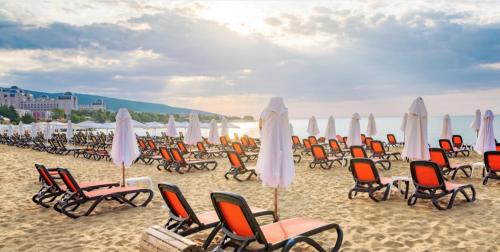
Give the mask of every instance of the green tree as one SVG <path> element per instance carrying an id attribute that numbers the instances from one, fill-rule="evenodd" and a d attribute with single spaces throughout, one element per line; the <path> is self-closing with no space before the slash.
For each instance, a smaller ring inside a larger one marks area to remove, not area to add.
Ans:
<path id="1" fill-rule="evenodd" d="M 64 119 L 65 117 L 65 113 L 63 109 L 54 109 L 50 112 L 52 112 L 52 119 L 56 120 L 60 119 Z"/>
<path id="2" fill-rule="evenodd" d="M 31 115 L 26 113 L 26 114 L 22 116 L 20 120 L 25 124 L 29 124 L 34 122 L 37 120 Z"/>

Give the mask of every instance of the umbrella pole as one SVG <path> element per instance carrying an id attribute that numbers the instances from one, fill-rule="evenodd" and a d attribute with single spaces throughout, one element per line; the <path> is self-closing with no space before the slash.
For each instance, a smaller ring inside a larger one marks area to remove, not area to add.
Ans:
<path id="1" fill-rule="evenodd" d="M 125 168 L 123 160 L 122 163 L 122 187 L 125 187 Z"/>
<path id="2" fill-rule="evenodd" d="M 279 221 L 278 208 L 278 190 L 276 187 L 274 190 L 274 219 L 275 221 Z"/>

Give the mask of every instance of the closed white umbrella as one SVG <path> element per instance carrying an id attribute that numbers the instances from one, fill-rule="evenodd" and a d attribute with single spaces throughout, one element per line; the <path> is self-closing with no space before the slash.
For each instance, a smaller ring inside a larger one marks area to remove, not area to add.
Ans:
<path id="1" fill-rule="evenodd" d="M 405 145 L 402 154 L 403 157 L 412 160 L 429 160 L 430 158 L 428 142 L 428 132 L 427 130 L 428 126 L 427 111 L 423 99 L 419 96 L 411 105 L 409 109 L 409 114 L 405 132 L 406 136 L 405 141 Z"/>
<path id="2" fill-rule="evenodd" d="M 229 134 L 228 123 L 226 118 L 224 116 L 221 121 L 221 133 L 220 131 L 221 136 L 228 136 Z"/>
<path id="3" fill-rule="evenodd" d="M 495 136 L 494 133 L 493 124 L 494 116 L 492 111 L 490 110 L 486 110 L 484 114 L 483 118 L 476 143 L 474 147 L 474 149 L 477 153 L 482 154 L 488 151 L 492 151 L 496 150 Z"/>
<path id="4" fill-rule="evenodd" d="M 470 127 L 475 131 L 477 137 L 481 126 L 481 112 L 478 108 L 475 112 L 473 120 L 471 123 Z"/>
<path id="5" fill-rule="evenodd" d="M 368 123 L 366 132 L 369 137 L 373 136 L 377 134 L 376 122 L 374 117 L 372 113 L 370 113 L 368 119 Z"/>
<path id="6" fill-rule="evenodd" d="M 447 113 L 443 118 L 443 122 L 441 134 L 441 139 L 449 139 L 451 142 L 452 138 L 453 132 L 452 128 L 451 119 L 449 115 Z"/>
<path id="7" fill-rule="evenodd" d="M 110 155 L 115 165 L 116 165 L 122 168 L 122 186 L 125 186 L 125 167 L 130 167 L 135 160 L 139 157 L 140 153 L 138 146 L 136 137 L 133 128 L 133 124 L 132 119 L 127 109 L 121 108 L 118 112 L 116 116 L 116 129 L 112 144 L 111 155 Z"/>
<path id="8" fill-rule="evenodd" d="M 19 135 L 23 135 L 24 133 L 24 126 L 23 122 L 19 122 L 18 127 L 18 129 Z"/>
<path id="9" fill-rule="evenodd" d="M 35 137 L 37 136 L 37 127 L 36 123 L 31 123 L 30 126 L 31 127 L 30 130 L 30 136 L 34 138 Z"/>
<path id="10" fill-rule="evenodd" d="M 336 128 L 335 121 L 333 117 L 334 116 L 330 116 L 327 123 L 325 131 L 325 138 L 328 140 L 337 138 L 336 137 Z"/>
<path id="11" fill-rule="evenodd" d="M 190 114 L 189 121 L 189 125 L 187 129 L 185 139 L 184 137 L 184 142 L 188 144 L 189 145 L 193 145 L 202 140 L 200 123 L 197 112 L 193 111 Z"/>
<path id="12" fill-rule="evenodd" d="M 48 123 L 47 123 L 45 128 L 44 135 L 45 140 L 47 140 L 52 139 L 52 128 L 50 124 Z"/>
<path id="13" fill-rule="evenodd" d="M 319 134 L 320 133 L 316 118 L 315 116 L 312 116 L 309 120 L 307 131 L 310 136 L 315 136 Z"/>
<path id="14" fill-rule="evenodd" d="M 70 140 L 72 139 L 74 135 L 73 130 L 73 125 L 71 121 L 72 120 L 68 120 L 67 125 L 66 137 L 69 141 Z"/>
<path id="15" fill-rule="evenodd" d="M 219 133 L 219 129 L 217 123 L 213 118 L 210 123 L 209 133 L 208 137 L 208 141 L 213 144 L 217 144 L 220 142 Z"/>
<path id="16" fill-rule="evenodd" d="M 261 114 L 263 125 L 261 135 L 261 144 L 258 158 L 256 168 L 264 185 L 275 188 L 274 206 L 276 215 L 274 219 L 278 219 L 278 188 L 287 188 L 293 181 L 295 173 L 292 150 L 292 145 L 290 127 L 288 116 L 288 110 L 285 106 L 282 98 L 276 97 L 272 97 L 269 104 Z"/>
<path id="17" fill-rule="evenodd" d="M 168 122 L 167 127 L 166 135 L 170 137 L 177 137 L 178 133 L 177 132 L 176 126 L 175 119 L 173 115 L 170 115 Z"/>
<path id="18" fill-rule="evenodd" d="M 351 146 L 357 146 L 362 145 L 362 143 L 360 131 L 360 126 L 359 119 L 360 121 L 360 116 L 358 113 L 354 113 L 351 119 L 348 131 L 347 145 L 350 147 Z"/>
<path id="19" fill-rule="evenodd" d="M 8 125 L 7 135 L 8 137 L 12 137 L 14 133 L 13 125 L 11 124 Z"/>

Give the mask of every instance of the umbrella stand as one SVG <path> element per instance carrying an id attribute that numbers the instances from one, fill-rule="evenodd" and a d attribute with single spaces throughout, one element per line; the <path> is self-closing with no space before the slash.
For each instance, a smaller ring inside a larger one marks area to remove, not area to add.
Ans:
<path id="1" fill-rule="evenodd" d="M 123 160 L 122 163 L 122 185 L 120 186 L 125 187 L 125 166 Z"/>
<path id="2" fill-rule="evenodd" d="M 279 221 L 278 208 L 278 188 L 275 188 L 274 191 L 274 219 L 275 221 Z"/>

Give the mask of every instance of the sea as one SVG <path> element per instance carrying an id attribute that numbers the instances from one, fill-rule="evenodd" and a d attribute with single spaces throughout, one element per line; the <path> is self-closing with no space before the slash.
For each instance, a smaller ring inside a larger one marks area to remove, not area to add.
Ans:
<path id="1" fill-rule="evenodd" d="M 402 117 L 376 117 L 375 120 L 376 121 L 377 133 L 373 138 L 376 139 L 386 141 L 386 135 L 390 133 L 394 134 L 399 142 L 404 140 L 404 134 L 400 129 L 402 121 Z M 476 140 L 476 132 L 470 128 L 473 116 L 451 116 L 453 133 L 461 135 L 465 143 L 470 144 L 474 144 Z M 442 128 L 443 116 L 428 117 L 428 136 L 429 144 L 433 147 L 439 146 L 438 141 L 440 138 Z M 240 136 L 246 134 L 252 137 L 259 137 L 258 122 L 233 122 L 240 128 L 236 129 L 233 128 L 229 130 L 231 138 L 237 132 Z M 308 137 L 307 129 L 308 123 L 308 119 L 291 119 L 290 122 L 293 126 L 293 133 L 301 138 Z M 347 136 L 350 118 L 335 118 L 336 128 L 337 133 L 343 136 Z M 319 136 L 324 135 L 328 118 L 317 118 L 318 125 L 320 130 Z M 500 119 L 496 119 L 494 122 L 495 135 L 500 142 Z M 361 118 L 360 123 L 361 133 L 365 133 L 368 121 L 367 118 Z M 208 129 L 202 129 L 202 136 L 208 136 Z M 182 128 L 178 131 L 184 131 Z M 159 134 L 160 128 L 157 133 Z"/>

